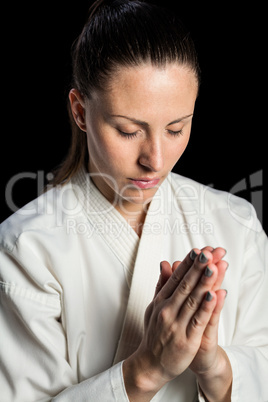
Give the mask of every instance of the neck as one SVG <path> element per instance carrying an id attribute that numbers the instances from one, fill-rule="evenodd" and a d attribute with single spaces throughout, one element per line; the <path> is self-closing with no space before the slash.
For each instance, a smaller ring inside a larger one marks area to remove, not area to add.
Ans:
<path id="1" fill-rule="evenodd" d="M 108 189 L 106 189 L 102 182 L 98 183 L 98 177 L 91 179 L 93 183 L 103 195 L 127 221 L 129 225 L 133 228 L 140 238 L 142 233 L 142 229 L 150 203 L 144 204 L 140 204 L 132 203 L 128 201 L 124 200 L 117 204 L 114 203 L 114 192 L 104 191 Z"/>
<path id="2" fill-rule="evenodd" d="M 136 206 L 138 205 L 132 205 L 132 207 L 124 208 L 117 206 L 115 206 L 115 207 L 121 215 L 125 218 L 128 223 L 138 235 L 140 237 L 141 237 L 144 221 L 145 221 L 149 204 L 145 206 L 143 205 Z M 136 207 L 141 207 L 139 208 Z"/>

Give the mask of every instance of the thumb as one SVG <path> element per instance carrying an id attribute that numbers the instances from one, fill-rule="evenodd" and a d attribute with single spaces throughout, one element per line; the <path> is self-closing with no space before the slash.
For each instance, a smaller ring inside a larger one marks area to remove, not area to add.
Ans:
<path id="1" fill-rule="evenodd" d="M 178 268 L 181 263 L 181 261 L 175 261 L 172 266 L 172 273 Z"/>
<path id="2" fill-rule="evenodd" d="M 160 263 L 161 279 L 161 287 L 163 287 L 170 277 L 172 275 L 173 271 L 171 266 L 167 261 L 163 261 Z"/>
<path id="3" fill-rule="evenodd" d="M 154 298 L 156 297 L 156 296 L 168 280 L 172 274 L 172 269 L 170 265 L 167 261 L 162 261 L 160 264 L 160 274 L 156 288 Z"/>

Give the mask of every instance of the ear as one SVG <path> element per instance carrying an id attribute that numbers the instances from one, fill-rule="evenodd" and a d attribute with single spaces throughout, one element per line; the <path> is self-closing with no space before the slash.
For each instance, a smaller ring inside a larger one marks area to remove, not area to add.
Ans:
<path id="1" fill-rule="evenodd" d="M 73 88 L 69 93 L 69 99 L 73 117 L 75 121 L 78 126 L 82 131 L 86 132 L 85 110 L 85 103 L 83 97 L 78 90 Z"/>

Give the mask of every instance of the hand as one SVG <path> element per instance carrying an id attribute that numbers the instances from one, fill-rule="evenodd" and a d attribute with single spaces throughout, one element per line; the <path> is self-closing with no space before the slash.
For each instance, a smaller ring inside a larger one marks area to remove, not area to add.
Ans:
<path id="1" fill-rule="evenodd" d="M 222 260 L 226 254 L 226 250 L 222 248 L 218 247 L 214 249 L 213 247 L 208 246 L 201 249 L 201 252 L 206 250 L 210 251 L 213 257 L 213 263 L 217 265 L 218 271 L 218 275 L 215 283 L 212 290 L 216 291 L 220 289 L 223 280 L 225 275 L 226 270 L 229 264 Z M 161 273 L 156 287 L 155 296 L 162 288 L 175 270 L 181 263 L 181 261 L 175 261 L 172 266 L 166 261 L 160 263 L 161 269 Z"/>
<path id="2" fill-rule="evenodd" d="M 208 400 L 219 401 L 231 401 L 232 381 L 232 370 L 230 362 L 224 350 L 218 346 L 218 329 L 221 311 L 228 291 L 220 289 L 226 271 L 228 267 L 228 263 L 218 259 L 220 256 L 217 249 L 215 250 L 213 263 L 217 265 L 218 271 L 218 276 L 213 288 L 216 294 L 217 302 L 211 317 L 203 334 L 201 344 L 197 354 L 189 367 L 195 373 L 199 383 Z"/>
<path id="3" fill-rule="evenodd" d="M 201 251 L 207 250 L 211 252 L 213 259 L 212 263 L 217 266 L 218 274 L 215 282 L 212 288 L 212 290 L 216 292 L 217 298 L 217 303 L 210 320 L 203 335 L 199 351 L 191 365 L 190 368 L 197 374 L 207 371 L 217 360 L 216 356 L 218 349 L 218 344 L 217 340 L 219 319 L 226 295 L 226 290 L 220 290 L 220 289 L 228 264 L 227 262 L 222 260 L 226 253 L 225 249 L 219 248 L 213 249 L 210 247 L 204 247 Z M 174 271 L 180 265 L 179 261 L 174 262 L 172 267 L 166 262 L 161 263 L 162 270 L 156 289 L 156 295 L 167 281 Z M 209 268 L 213 271 L 212 267 Z M 206 364 L 204 361 L 206 358 Z"/>
<path id="4" fill-rule="evenodd" d="M 232 371 L 228 357 L 223 350 L 218 345 L 218 329 L 220 314 L 221 313 L 226 295 L 226 291 L 220 289 L 228 264 L 222 260 L 225 254 L 225 250 L 220 248 L 214 249 L 207 247 L 201 250 L 207 250 L 211 251 L 213 258 L 213 263 L 218 267 L 218 275 L 215 283 L 212 289 L 216 292 L 217 299 L 217 303 L 207 326 L 204 332 L 199 350 L 190 366 L 189 367 L 194 371 L 203 390 L 213 400 L 230 400 L 232 380 Z M 162 264 L 162 271 L 156 291 L 157 294 L 173 272 L 175 267 L 180 265 L 178 261 L 174 263 L 172 269 L 167 262 Z"/>
<path id="5" fill-rule="evenodd" d="M 217 269 L 217 274 L 215 282 L 211 290 L 216 291 L 217 301 L 214 311 L 204 332 L 199 350 L 190 366 L 190 368 L 194 371 L 196 375 L 206 372 L 211 369 L 215 371 L 218 358 L 218 351 L 221 353 L 218 347 L 218 325 L 221 311 L 223 307 L 225 298 L 227 293 L 226 290 L 220 290 L 221 285 L 225 275 L 226 270 L 229 264 L 221 259 L 226 255 L 226 251 L 222 248 L 213 249 L 212 247 L 204 247 L 201 252 L 207 250 L 211 252 L 213 259 L 211 265 L 209 265 L 210 273 L 212 277 L 215 271 L 212 265 L 216 265 Z M 165 261 L 161 263 L 162 271 L 157 286 L 155 296 L 167 281 L 172 274 L 180 265 L 179 261 L 174 262 L 172 267 Z M 198 255 L 200 251 L 196 250 L 195 251 Z"/>
<path id="6" fill-rule="evenodd" d="M 162 263 L 162 276 L 166 282 L 161 289 L 157 290 L 154 299 L 147 309 L 145 316 L 145 333 L 140 346 L 136 352 L 124 362 L 124 375 L 126 387 L 130 400 L 133 396 L 135 401 L 150 399 L 139 399 L 138 395 L 145 394 L 150 398 L 166 383 L 182 373 L 192 363 L 200 348 L 204 332 L 217 304 L 217 296 L 214 290 L 222 280 L 224 276 L 224 271 L 220 260 L 226 252 L 222 249 L 217 249 L 212 255 L 212 249 L 207 248 L 202 251 L 195 249 L 195 258 L 193 262 L 193 253 L 189 253 L 183 262 L 176 264 L 169 268 L 167 262 Z M 213 275 L 208 275 L 207 266 L 213 271 Z M 167 281 L 168 271 L 174 271 Z"/>

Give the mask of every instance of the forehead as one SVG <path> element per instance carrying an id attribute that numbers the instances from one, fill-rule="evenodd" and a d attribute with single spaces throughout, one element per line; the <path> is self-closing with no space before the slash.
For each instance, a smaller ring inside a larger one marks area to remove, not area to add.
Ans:
<path id="1" fill-rule="evenodd" d="M 176 112 L 187 113 L 193 111 L 198 89 L 198 85 L 196 77 L 193 71 L 186 67 L 175 64 L 168 64 L 162 68 L 154 66 L 150 64 L 145 64 L 137 67 L 123 67 L 119 68 L 109 81 L 107 91 L 96 92 L 93 97 L 100 107 L 105 108 L 108 113 L 134 113 L 140 117 L 144 114 L 166 112 L 166 110 L 176 109 Z"/>

